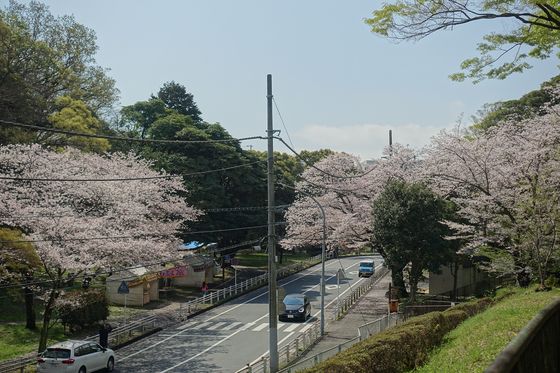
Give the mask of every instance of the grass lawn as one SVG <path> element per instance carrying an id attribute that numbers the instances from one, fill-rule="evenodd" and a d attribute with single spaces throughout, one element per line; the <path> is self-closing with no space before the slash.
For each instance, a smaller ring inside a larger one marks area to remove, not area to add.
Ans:
<path id="1" fill-rule="evenodd" d="M 17 323 L 2 323 L 0 326 L 0 360 L 4 360 L 16 357 L 28 353 L 37 351 L 41 324 L 37 323 L 37 330 L 31 331 L 25 328 L 25 324 Z M 66 339 L 62 326 L 57 324 L 49 332 L 49 344 Z"/>
<path id="2" fill-rule="evenodd" d="M 431 372 L 483 372 L 526 324 L 540 311 L 560 295 L 560 289 L 556 288 L 548 292 L 534 292 L 535 286 L 527 289 L 516 289 L 514 294 L 506 298 L 486 311 L 468 319 L 447 335 L 442 345 L 431 353 L 429 361 L 423 367 L 417 368 L 414 372 L 426 373 Z"/>
<path id="3" fill-rule="evenodd" d="M 239 260 L 239 265 L 242 266 L 252 267 L 262 269 L 266 269 L 268 265 L 268 254 L 265 252 L 241 251 L 236 254 L 235 258 Z M 278 267 L 283 267 L 303 260 L 310 257 L 310 256 L 305 253 L 287 253 L 285 252 L 283 256 L 283 260 L 281 264 L 278 265 Z"/>

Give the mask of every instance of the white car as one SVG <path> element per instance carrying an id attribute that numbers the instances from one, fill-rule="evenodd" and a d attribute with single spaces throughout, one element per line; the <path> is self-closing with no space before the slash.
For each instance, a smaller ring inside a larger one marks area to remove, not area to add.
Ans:
<path id="1" fill-rule="evenodd" d="M 114 351 L 110 349 L 101 347 L 99 344 L 91 341 L 83 341 L 71 340 L 69 341 L 61 342 L 47 348 L 37 359 L 37 371 L 40 373 L 87 373 L 100 370 L 113 371 L 115 364 L 115 358 Z"/>

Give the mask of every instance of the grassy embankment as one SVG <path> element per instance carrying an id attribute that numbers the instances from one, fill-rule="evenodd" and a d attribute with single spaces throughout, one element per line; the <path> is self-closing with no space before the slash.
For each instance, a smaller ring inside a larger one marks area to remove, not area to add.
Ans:
<path id="1" fill-rule="evenodd" d="M 427 364 L 413 371 L 418 373 L 441 372 L 483 372 L 497 356 L 517 334 L 535 315 L 554 300 L 560 296 L 560 289 L 556 288 L 548 292 L 535 292 L 534 287 L 527 289 L 515 289 L 515 293 L 485 311 L 466 320 L 446 336 L 442 344 L 431 352 Z"/>

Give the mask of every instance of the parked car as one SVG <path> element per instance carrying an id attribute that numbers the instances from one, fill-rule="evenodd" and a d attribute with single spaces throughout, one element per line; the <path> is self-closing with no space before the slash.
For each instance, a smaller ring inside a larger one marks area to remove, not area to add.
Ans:
<path id="1" fill-rule="evenodd" d="M 372 259 L 366 259 L 359 262 L 359 269 L 358 273 L 359 277 L 369 277 L 373 275 L 375 271 L 374 260 Z"/>
<path id="2" fill-rule="evenodd" d="M 113 371 L 115 364 L 115 358 L 114 351 L 108 348 L 104 348 L 94 342 L 88 341 L 68 340 L 70 341 L 61 342 L 47 348 L 44 352 L 40 354 L 37 360 L 37 371 L 40 373 L 87 373 L 100 370 Z"/>
<path id="3" fill-rule="evenodd" d="M 287 294 L 283 300 L 284 307 L 284 311 L 279 313 L 279 321 L 290 320 L 299 320 L 304 321 L 311 316 L 311 305 L 309 300 L 306 295 L 300 294 Z"/>

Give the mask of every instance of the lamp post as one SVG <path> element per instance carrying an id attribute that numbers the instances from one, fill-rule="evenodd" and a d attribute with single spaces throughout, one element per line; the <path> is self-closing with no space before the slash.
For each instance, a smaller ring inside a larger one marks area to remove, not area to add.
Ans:
<path id="1" fill-rule="evenodd" d="M 321 278 L 320 285 L 321 289 L 320 293 L 321 301 L 320 332 L 322 337 L 324 335 L 325 319 L 325 309 L 324 305 L 325 287 L 325 270 L 326 248 L 327 227 L 326 222 L 326 216 L 324 210 L 322 206 L 315 197 L 310 194 L 297 189 L 298 188 L 293 187 L 280 183 L 279 184 L 287 188 L 292 189 L 302 194 L 307 196 L 312 199 L 319 208 L 321 212 L 323 223 L 322 249 L 321 252 Z"/>

